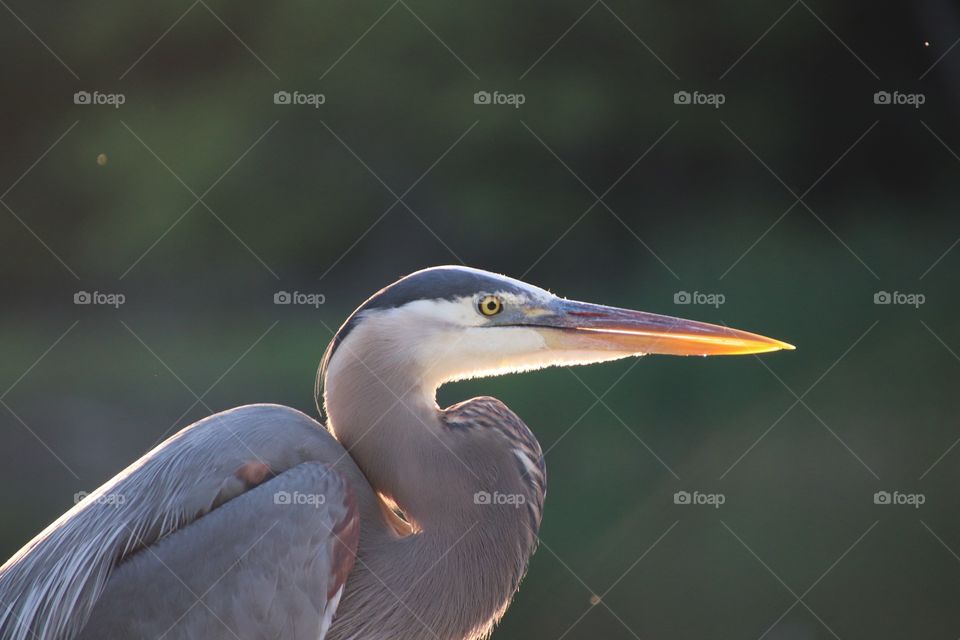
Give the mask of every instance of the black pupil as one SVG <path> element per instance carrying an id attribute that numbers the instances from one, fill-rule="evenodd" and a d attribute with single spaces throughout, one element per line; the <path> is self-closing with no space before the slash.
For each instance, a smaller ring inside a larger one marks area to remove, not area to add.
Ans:
<path id="1" fill-rule="evenodd" d="M 491 299 L 487 301 L 486 306 L 487 310 L 491 312 L 495 311 L 497 307 L 497 303 L 496 300 Z"/>

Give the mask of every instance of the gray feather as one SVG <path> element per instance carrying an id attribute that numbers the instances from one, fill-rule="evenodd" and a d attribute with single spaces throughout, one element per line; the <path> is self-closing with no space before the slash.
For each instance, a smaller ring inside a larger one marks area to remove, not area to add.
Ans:
<path id="1" fill-rule="evenodd" d="M 299 411 L 275 405 L 249 405 L 211 416 L 188 427 L 156 447 L 58 519 L 0 567 L 0 637 L 4 640 L 64 640 L 76 637 L 86 623 L 116 567 L 137 550 L 155 544 L 247 490 L 234 474 L 238 468 L 254 459 L 264 462 L 277 474 L 310 460 L 334 461 L 353 483 L 366 483 L 343 449 L 318 423 Z M 197 562 L 203 561 L 203 548 L 196 548 Z"/>
<path id="2" fill-rule="evenodd" d="M 135 554 L 115 569 L 78 640 L 129 638 L 184 640 L 191 638 L 257 640 L 280 638 L 292 640 L 316 640 L 326 634 L 324 626 L 331 589 L 335 596 L 343 584 L 336 585 L 332 569 L 337 541 L 333 532 L 341 522 L 357 516 L 347 499 L 346 481 L 326 464 L 307 462 L 300 465 L 234 499 L 214 511 Z"/>

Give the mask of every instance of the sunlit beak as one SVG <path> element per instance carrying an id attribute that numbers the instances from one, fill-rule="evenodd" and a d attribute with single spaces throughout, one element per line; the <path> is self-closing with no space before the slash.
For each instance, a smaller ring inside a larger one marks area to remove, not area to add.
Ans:
<path id="1" fill-rule="evenodd" d="M 693 355 L 741 355 L 795 349 L 793 345 L 760 335 L 727 327 L 662 315 L 566 300 L 558 300 L 555 308 L 539 317 L 530 317 L 530 325 L 557 331 L 543 331 L 549 347 L 570 350 L 608 351 L 638 355 L 646 354 Z"/>

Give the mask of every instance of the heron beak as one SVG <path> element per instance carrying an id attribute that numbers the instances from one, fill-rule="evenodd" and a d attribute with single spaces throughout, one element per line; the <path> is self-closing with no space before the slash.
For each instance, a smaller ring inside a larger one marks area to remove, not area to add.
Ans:
<path id="1" fill-rule="evenodd" d="M 714 355 L 742 355 L 796 349 L 793 345 L 760 335 L 727 327 L 651 313 L 559 299 L 557 307 L 542 317 L 530 317 L 531 325 L 558 330 L 543 332 L 549 347 L 568 350 L 610 351 L 637 355 L 648 354 L 691 355 L 709 356 Z"/>

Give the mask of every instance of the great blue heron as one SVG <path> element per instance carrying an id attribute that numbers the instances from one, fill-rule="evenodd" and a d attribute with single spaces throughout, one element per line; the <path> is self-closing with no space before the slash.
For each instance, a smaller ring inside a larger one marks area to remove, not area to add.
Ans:
<path id="1" fill-rule="evenodd" d="M 339 329 L 324 355 L 316 383 L 327 417 L 326 428 L 303 413 L 284 406 L 261 404 L 240 407 L 202 419 L 163 442 L 56 520 L 0 568 L 0 636 L 5 640 L 136 638 L 155 639 L 470 639 L 486 637 L 506 610 L 536 546 L 546 487 L 544 459 L 536 438 L 512 411 L 493 397 L 474 398 L 441 410 L 434 399 L 437 388 L 446 382 L 563 365 L 580 365 L 651 353 L 685 355 L 747 354 L 794 348 L 786 343 L 738 330 L 659 315 L 566 300 L 517 280 L 465 267 L 438 267 L 416 272 L 377 292 L 359 307 Z"/>

